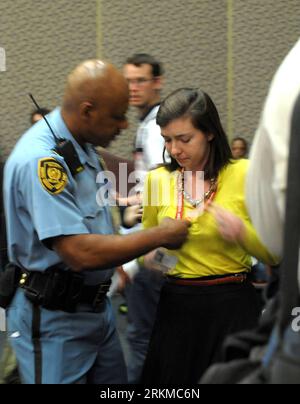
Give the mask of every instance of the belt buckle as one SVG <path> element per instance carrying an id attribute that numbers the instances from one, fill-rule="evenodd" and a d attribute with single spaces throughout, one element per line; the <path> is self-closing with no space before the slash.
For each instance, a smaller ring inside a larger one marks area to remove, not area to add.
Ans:
<path id="1" fill-rule="evenodd" d="M 100 284 L 94 299 L 92 305 L 95 310 L 99 310 L 101 308 L 105 298 L 107 292 L 110 286 L 110 283 L 106 283 L 104 284 Z"/>
<path id="2" fill-rule="evenodd" d="M 233 275 L 235 276 L 237 283 L 244 283 L 247 277 L 246 274 L 237 274 Z"/>

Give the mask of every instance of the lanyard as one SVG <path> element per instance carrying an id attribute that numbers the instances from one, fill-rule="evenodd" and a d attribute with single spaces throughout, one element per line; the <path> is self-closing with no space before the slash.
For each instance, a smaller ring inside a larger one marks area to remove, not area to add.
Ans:
<path id="1" fill-rule="evenodd" d="M 183 218 L 184 204 L 184 192 L 183 194 L 184 188 L 184 169 L 181 169 L 181 170 L 178 175 L 177 180 L 177 202 L 176 219 L 178 220 L 182 220 Z M 214 198 L 217 190 L 217 186 L 215 186 L 208 199 L 204 201 L 204 206 L 211 202 Z"/>
<path id="2" fill-rule="evenodd" d="M 184 196 L 183 191 L 184 185 L 183 174 L 183 170 L 181 170 L 178 175 L 177 180 L 177 204 L 176 219 L 179 220 L 183 218 L 184 202 Z"/>

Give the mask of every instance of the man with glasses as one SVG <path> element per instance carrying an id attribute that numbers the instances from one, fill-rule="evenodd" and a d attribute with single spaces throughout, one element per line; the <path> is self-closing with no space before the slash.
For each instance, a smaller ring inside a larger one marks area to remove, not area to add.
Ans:
<path id="1" fill-rule="evenodd" d="M 163 162 L 162 156 L 164 145 L 164 141 L 160 133 L 160 129 L 156 124 L 156 115 L 159 108 L 160 98 L 160 94 L 162 86 L 162 78 L 163 70 L 161 64 L 151 56 L 147 54 L 136 54 L 126 60 L 124 68 L 124 75 L 127 80 L 129 87 L 130 97 L 129 101 L 131 106 L 137 108 L 141 124 L 138 129 L 135 144 L 135 152 L 139 154 L 140 160 L 142 160 L 143 170 L 148 171 Z M 142 168 L 140 164 L 138 168 Z"/>
<path id="2" fill-rule="evenodd" d="M 126 60 L 123 71 L 129 86 L 129 103 L 138 110 L 140 121 L 135 142 L 135 170 L 139 180 L 139 190 L 143 191 L 143 180 L 148 171 L 163 163 L 164 140 L 161 135 L 160 128 L 156 123 L 156 116 L 159 108 L 163 69 L 160 63 L 152 55 L 144 54 L 134 54 Z M 126 294 L 128 309 L 128 323 L 127 336 L 131 351 L 130 362 L 128 366 L 128 377 L 129 383 L 138 383 L 140 378 L 156 313 L 156 309 L 163 280 L 161 273 L 141 267 L 132 283 L 127 287 Z M 134 232 L 139 228 L 135 225 Z"/>

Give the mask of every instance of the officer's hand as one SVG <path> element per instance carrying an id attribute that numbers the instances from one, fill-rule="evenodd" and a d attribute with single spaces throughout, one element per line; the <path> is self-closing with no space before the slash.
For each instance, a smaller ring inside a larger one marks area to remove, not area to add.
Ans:
<path id="1" fill-rule="evenodd" d="M 159 227 L 163 229 L 165 234 L 162 246 L 168 249 L 177 249 L 181 247 L 186 240 L 188 236 L 188 229 L 191 224 L 188 220 L 177 220 L 166 217 L 161 222 Z"/>
<path id="2" fill-rule="evenodd" d="M 129 206 L 125 209 L 124 214 L 124 216 L 123 220 L 127 227 L 132 227 L 142 220 L 143 208 L 142 209 L 141 205 L 135 205 L 133 206 Z"/>

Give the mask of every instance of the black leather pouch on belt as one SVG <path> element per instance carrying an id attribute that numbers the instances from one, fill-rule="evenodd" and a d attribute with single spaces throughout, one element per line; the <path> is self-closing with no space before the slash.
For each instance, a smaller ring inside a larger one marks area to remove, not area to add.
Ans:
<path id="1" fill-rule="evenodd" d="M 84 281 L 83 275 L 68 271 L 63 271 L 60 269 L 55 269 L 53 267 L 44 272 L 30 272 L 23 274 L 19 285 L 25 290 L 25 295 L 33 304 L 40 305 L 49 310 L 62 310 L 68 312 L 74 312 L 78 303 L 79 303 Z"/>
<path id="2" fill-rule="evenodd" d="M 21 274 L 21 269 L 12 264 L 8 264 L 3 272 L 0 273 L 0 307 L 6 309 L 10 304 L 14 296 L 18 286 L 19 281 Z"/>

